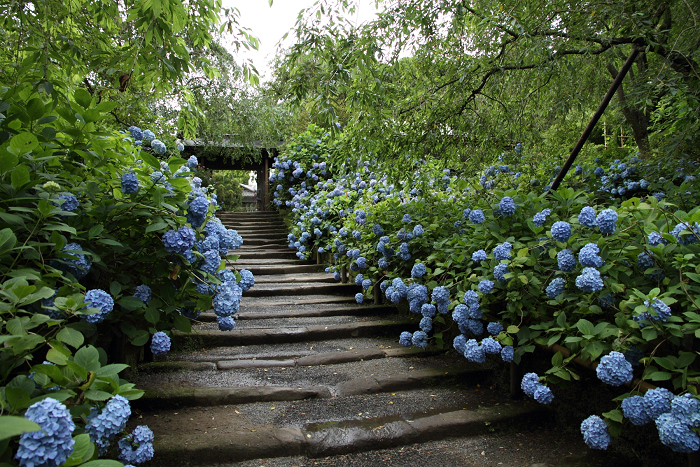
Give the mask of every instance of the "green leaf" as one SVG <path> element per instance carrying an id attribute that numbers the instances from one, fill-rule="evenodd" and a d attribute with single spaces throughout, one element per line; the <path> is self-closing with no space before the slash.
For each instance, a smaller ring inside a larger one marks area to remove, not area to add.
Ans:
<path id="1" fill-rule="evenodd" d="M 605 412 L 601 415 L 606 418 L 612 420 L 616 422 L 622 423 L 623 421 L 623 414 L 619 409 L 615 409 L 608 412 Z"/>
<path id="2" fill-rule="evenodd" d="M 62 353 L 52 348 L 47 352 L 46 359 L 47 360 L 58 365 L 65 365 L 68 360 L 68 357 Z"/>
<path id="3" fill-rule="evenodd" d="M 165 222 L 159 222 L 150 225 L 145 229 L 145 233 L 149 233 L 155 231 L 159 231 L 167 228 L 170 226 Z"/>
<path id="4" fill-rule="evenodd" d="M 0 254 L 3 254 L 13 249 L 16 244 L 17 239 L 11 228 L 7 228 L 0 230 Z"/>
<path id="5" fill-rule="evenodd" d="M 664 381 L 669 380 L 671 379 L 673 375 L 669 372 L 658 371 L 650 374 L 647 376 L 653 381 Z"/>
<path id="6" fill-rule="evenodd" d="M 60 341 L 71 346 L 76 349 L 82 345 L 84 341 L 84 337 L 82 333 L 72 328 L 64 327 L 57 333 L 56 338 Z"/>
<path id="7" fill-rule="evenodd" d="M 0 154 L 0 173 L 4 173 L 16 167 L 19 161 L 18 156 L 14 154 L 8 152 Z"/>
<path id="8" fill-rule="evenodd" d="M 141 346 L 146 344 L 150 338 L 150 334 L 147 330 L 140 329 L 139 330 L 138 329 L 134 338 L 130 339 L 131 344 L 137 346 Z"/>
<path id="9" fill-rule="evenodd" d="M 73 451 L 67 462 L 61 465 L 64 467 L 69 467 L 81 464 L 92 457 L 95 451 L 95 447 L 88 434 L 84 433 L 74 437 L 74 444 Z"/>
<path id="10" fill-rule="evenodd" d="M 73 371 L 73 372 L 80 381 L 86 381 L 88 377 L 88 373 L 87 372 L 83 367 L 76 363 L 72 361 L 68 361 L 67 360 L 66 365 L 69 369 Z"/>
<path id="11" fill-rule="evenodd" d="M 36 423 L 19 416 L 3 415 L 5 416 L 0 416 L 0 440 L 4 440 L 29 432 L 37 431 L 42 428 Z"/>
<path id="12" fill-rule="evenodd" d="M 113 397 L 111 393 L 104 391 L 92 389 L 88 389 L 90 390 L 85 391 L 84 395 L 86 399 L 97 401 L 105 401 Z"/>
<path id="13" fill-rule="evenodd" d="M 97 372 L 97 376 L 100 377 L 108 376 L 112 375 L 116 375 L 130 366 L 126 364 L 110 364 L 100 368 Z"/>
<path id="14" fill-rule="evenodd" d="M 191 332 L 191 321 L 187 318 L 181 315 L 175 315 L 173 322 L 174 327 L 179 331 L 187 333 Z"/>
<path id="15" fill-rule="evenodd" d="M 89 92 L 82 88 L 77 88 L 74 95 L 75 102 L 85 109 L 88 109 L 90 105 L 92 100 L 92 96 Z"/>
<path id="16" fill-rule="evenodd" d="M 25 165 L 21 164 L 16 167 L 11 173 L 11 183 L 14 189 L 19 191 L 23 187 L 30 182 L 30 176 L 29 169 Z"/>
<path id="17" fill-rule="evenodd" d="M 117 303 L 122 307 L 130 311 L 136 310 L 137 309 L 142 308 L 146 305 L 142 300 L 136 297 L 132 296 L 125 296 L 119 299 Z"/>
<path id="18" fill-rule="evenodd" d="M 30 406 L 30 394 L 25 391 L 24 389 L 16 387 L 5 387 L 5 396 L 7 400 L 12 406 L 15 411 L 19 411 L 26 408 Z"/>
<path id="19" fill-rule="evenodd" d="M 509 325 L 506 331 L 509 334 L 517 334 L 519 331 L 519 327 L 514 325 Z"/>
<path id="20" fill-rule="evenodd" d="M 157 308 L 149 307 L 145 312 L 144 316 L 147 321 L 153 324 L 157 324 L 160 319 L 160 312 Z"/>
<path id="21" fill-rule="evenodd" d="M 580 319 L 575 325 L 580 332 L 585 335 L 590 335 L 594 334 L 594 325 L 589 321 L 585 319 Z"/>
<path id="22" fill-rule="evenodd" d="M 90 346 L 83 347 L 78 350 L 75 355 L 73 361 L 82 367 L 89 372 L 95 372 L 100 369 L 99 354 L 95 347 L 90 345 Z"/>
<path id="23" fill-rule="evenodd" d="M 551 363 L 553 367 L 559 367 L 562 365 L 563 361 L 563 356 L 561 352 L 557 351 L 553 356 L 551 360 Z"/>
<path id="24" fill-rule="evenodd" d="M 100 459 L 96 460 L 90 461 L 81 465 L 81 467 L 123 467 L 122 463 L 117 461 L 106 459 Z"/>

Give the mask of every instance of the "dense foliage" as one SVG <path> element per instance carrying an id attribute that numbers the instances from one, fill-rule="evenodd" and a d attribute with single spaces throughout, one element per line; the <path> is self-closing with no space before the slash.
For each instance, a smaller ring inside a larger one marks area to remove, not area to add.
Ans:
<path id="1" fill-rule="evenodd" d="M 379 287 L 387 302 L 405 303 L 416 318 L 417 329 L 403 332 L 398 340 L 404 345 L 445 347 L 448 342 L 469 361 L 483 363 L 492 353 L 517 364 L 539 346 L 554 350 L 551 367 L 544 375 L 527 374 L 522 383 L 525 393 L 543 403 L 550 403 L 559 390 L 581 378 L 573 360 L 596 362 L 598 379 L 611 386 L 629 385 L 629 392 L 620 395 L 621 407 L 603 414 L 605 431 L 617 436 L 626 418 L 636 425 L 634 415 L 625 408 L 625 401 L 641 397 L 646 381 L 668 389 L 668 408 L 647 417 L 657 422 L 661 440 L 678 452 L 697 450 L 697 399 L 700 377 L 694 337 L 700 336 L 700 264 L 696 261 L 700 240 L 700 217 L 697 161 L 676 163 L 672 168 L 646 164 L 637 156 L 615 161 L 592 160 L 573 168 L 557 192 L 546 191 L 560 168 L 533 160 L 520 146 L 498 158 L 477 175 L 438 167 L 426 160 L 414 163 L 411 175 L 392 184 L 381 171 L 381 163 L 369 158 L 321 173 L 335 144 L 327 136 L 316 139 L 310 133 L 299 139 L 276 161 L 272 179 L 276 205 L 290 210 L 292 221 L 289 242 L 300 258 L 328 251 L 332 256 L 330 270 L 340 279 L 340 268 L 347 268 L 365 291 L 356 297 L 360 303 Z M 676 444 L 663 435 L 673 427 L 685 427 L 689 441 Z M 672 394 L 686 394 L 693 408 L 682 415 L 671 411 L 672 403 L 686 404 Z M 586 433 L 601 426 L 588 422 Z"/>

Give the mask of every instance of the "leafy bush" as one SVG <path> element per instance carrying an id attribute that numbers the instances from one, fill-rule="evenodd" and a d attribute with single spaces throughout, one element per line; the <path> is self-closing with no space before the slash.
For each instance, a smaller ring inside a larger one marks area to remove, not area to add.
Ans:
<path id="1" fill-rule="evenodd" d="M 698 162 L 682 161 L 674 167 L 644 165 L 636 155 L 624 161 L 590 161 L 573 168 L 557 192 L 545 193 L 560 168 L 530 160 L 519 151 L 502 155 L 477 175 L 459 174 L 425 161 L 405 160 L 414 171 L 393 184 L 378 170 L 378 161 L 360 161 L 355 168 L 341 166 L 325 180 L 312 178 L 302 169 L 294 179 L 287 175 L 294 167 L 305 168 L 308 162 L 296 160 L 299 147 L 280 157 L 275 166 L 276 204 L 291 206 L 290 247 L 297 248 L 299 258 L 307 258 L 312 251 L 331 252 L 333 260 L 327 271 L 336 273 L 343 267 L 350 269 L 366 292 L 357 296 L 359 303 L 377 287 L 391 303 L 407 302 L 420 329 L 400 334 L 400 344 L 426 347 L 430 342 L 441 348 L 451 339 L 456 350 L 472 362 L 483 362 L 489 354 L 500 354 L 503 360 L 518 363 L 538 346 L 555 350 L 551 368 L 541 377 L 536 375 L 531 396 L 543 403 L 551 402 L 557 390 L 581 378 L 571 363 L 577 358 L 591 362 L 600 360 L 598 376 L 607 385 L 629 384 L 631 391 L 617 398 L 621 401 L 642 393 L 644 380 L 697 400 L 700 374 L 693 337 L 700 337 L 700 262 L 696 261 L 700 242 L 700 211 L 695 178 L 698 174 Z M 655 415 L 661 440 L 675 450 L 687 449 L 693 442 L 673 443 L 664 435 L 680 425 L 693 433 L 700 414 L 694 404 L 690 415 L 662 421 Z M 617 437 L 625 418 L 619 409 L 602 414 L 611 435 Z"/>

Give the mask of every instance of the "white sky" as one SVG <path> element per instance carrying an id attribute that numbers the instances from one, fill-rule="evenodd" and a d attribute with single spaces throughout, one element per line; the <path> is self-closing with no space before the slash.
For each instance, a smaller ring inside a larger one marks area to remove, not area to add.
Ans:
<path id="1" fill-rule="evenodd" d="M 277 45 L 284 35 L 294 27 L 299 11 L 303 8 L 312 6 L 316 0 L 274 0 L 273 5 L 269 6 L 268 0 L 222 0 L 225 8 L 237 7 L 241 13 L 240 25 L 250 28 L 254 36 L 260 38 L 260 46 L 258 51 L 248 51 L 244 49 L 236 55 L 240 64 L 244 58 L 250 58 L 260 74 L 261 82 L 270 77 L 268 64 L 274 58 Z M 377 11 L 373 0 L 359 0 L 360 7 L 355 20 L 357 24 L 370 20 Z M 294 34 L 290 33 L 285 43 L 290 44 Z"/>

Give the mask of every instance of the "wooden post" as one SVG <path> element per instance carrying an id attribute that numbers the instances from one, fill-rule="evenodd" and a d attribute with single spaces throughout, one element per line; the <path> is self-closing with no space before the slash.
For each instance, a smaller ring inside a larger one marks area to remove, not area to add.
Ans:
<path id="1" fill-rule="evenodd" d="M 341 283 L 347 283 L 348 281 L 348 275 L 347 268 L 344 266 L 342 266 L 341 269 Z"/>
<path id="2" fill-rule="evenodd" d="M 603 125 L 604 129 L 604 147 L 607 148 L 608 146 L 608 137 L 607 124 L 605 121 Z"/>
<path id="3" fill-rule="evenodd" d="M 639 52 L 637 47 L 633 45 L 633 50 L 622 67 L 586 128 L 576 144 L 570 155 L 548 191 L 552 192 L 556 190 L 572 165 L 575 159 L 590 135 L 595 126 L 603 114 L 609 103 L 622 81 L 634 62 Z"/>
<path id="4" fill-rule="evenodd" d="M 375 284 L 373 287 L 373 301 L 374 305 L 380 305 L 381 303 L 381 289 L 379 286 L 379 284 Z"/>

